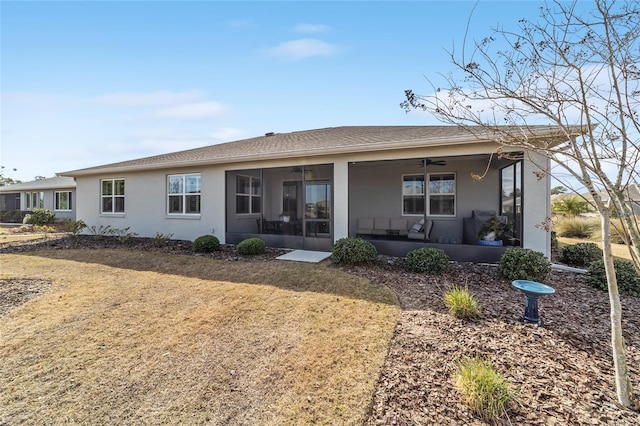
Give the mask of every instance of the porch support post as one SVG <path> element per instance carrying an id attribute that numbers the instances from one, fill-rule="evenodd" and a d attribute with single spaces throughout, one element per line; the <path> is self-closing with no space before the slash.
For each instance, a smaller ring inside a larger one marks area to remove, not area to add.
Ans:
<path id="1" fill-rule="evenodd" d="M 333 168 L 333 217 L 332 217 L 334 229 L 333 235 L 334 242 L 341 238 L 345 238 L 349 236 L 349 197 L 348 190 L 349 184 L 348 161 L 344 160 L 334 161 Z"/>
<path id="2" fill-rule="evenodd" d="M 427 220 L 427 183 L 428 185 L 427 178 L 427 171 L 428 159 L 425 157 L 423 160 L 423 171 L 424 175 L 423 186 L 423 204 L 424 202 L 423 211 L 423 227 L 426 226 Z M 424 241 L 427 242 L 427 232 L 423 232 L 424 236 Z"/>

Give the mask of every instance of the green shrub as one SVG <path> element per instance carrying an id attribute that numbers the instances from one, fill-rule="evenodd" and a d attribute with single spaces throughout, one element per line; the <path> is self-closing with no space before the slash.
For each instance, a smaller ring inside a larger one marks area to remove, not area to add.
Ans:
<path id="1" fill-rule="evenodd" d="M 42 226 L 43 225 L 52 224 L 55 219 L 55 215 L 53 211 L 49 209 L 40 208 L 36 208 L 31 211 L 27 217 L 26 222 L 30 224 Z"/>
<path id="2" fill-rule="evenodd" d="M 444 296 L 444 301 L 448 308 L 451 314 L 460 319 L 472 319 L 478 317 L 480 314 L 480 308 L 478 303 L 474 296 L 466 289 L 455 287 L 446 292 Z"/>
<path id="3" fill-rule="evenodd" d="M 258 238 L 251 238 L 244 240 L 239 243 L 236 248 L 238 253 L 244 255 L 256 255 L 261 254 L 265 252 L 266 246 L 264 241 Z"/>
<path id="4" fill-rule="evenodd" d="M 205 235 L 198 237 L 194 240 L 193 244 L 193 248 L 195 252 L 202 253 L 208 253 L 216 251 L 220 249 L 220 243 L 218 238 L 213 235 Z"/>
<path id="5" fill-rule="evenodd" d="M 485 419 L 491 421 L 497 420 L 506 414 L 508 408 L 516 399 L 516 393 L 512 390 L 510 385 L 494 367 L 490 361 L 486 361 L 476 358 L 467 358 L 460 362 L 455 377 L 455 385 L 457 389 L 461 394 L 464 400 L 471 409 L 473 411 Z"/>
<path id="6" fill-rule="evenodd" d="M 373 263 L 377 260 L 377 250 L 373 244 L 365 240 L 358 238 L 342 238 L 333 245 L 331 260 L 338 265 Z"/>
<path id="7" fill-rule="evenodd" d="M 515 247 L 507 249 L 500 259 L 500 271 L 502 275 L 510 280 L 527 280 L 540 282 L 544 283 L 549 279 L 551 271 L 551 262 L 545 257 L 543 253 L 524 248 Z"/>
<path id="8" fill-rule="evenodd" d="M 614 264 L 619 293 L 625 295 L 640 296 L 640 278 L 636 272 L 632 262 L 618 259 L 614 259 Z M 588 270 L 589 274 L 589 284 L 594 287 L 608 292 L 608 287 L 604 265 L 604 260 L 601 259 L 591 263 Z"/>
<path id="9" fill-rule="evenodd" d="M 72 235 L 72 236 L 76 236 L 86 228 L 87 226 L 84 221 L 80 220 L 74 220 L 67 218 L 62 220 L 64 231 Z"/>
<path id="10" fill-rule="evenodd" d="M 430 274 L 440 274 L 447 270 L 449 266 L 449 259 L 447 255 L 443 250 L 434 248 L 421 248 L 409 252 L 407 255 L 405 264 L 407 269 L 412 272 L 416 272 Z"/>
<path id="11" fill-rule="evenodd" d="M 576 244 L 566 246 L 562 248 L 561 257 L 560 259 L 563 263 L 574 266 L 588 266 L 593 262 L 602 258 L 602 250 L 594 243 L 581 242 Z"/>

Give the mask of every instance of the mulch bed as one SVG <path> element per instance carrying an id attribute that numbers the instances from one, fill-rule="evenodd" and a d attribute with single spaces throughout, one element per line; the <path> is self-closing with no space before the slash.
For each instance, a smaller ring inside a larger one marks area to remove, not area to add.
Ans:
<path id="1" fill-rule="evenodd" d="M 524 296 L 501 277 L 495 266 L 462 263 L 452 264 L 449 272 L 439 277 L 405 272 L 401 259 L 381 257 L 378 265 L 340 268 L 386 285 L 395 291 L 403 309 L 375 392 L 367 425 L 465 424 L 470 425 L 490 424 L 469 411 L 452 384 L 456 363 L 465 357 L 478 356 L 490 360 L 519 393 L 518 403 L 511 408 L 506 424 L 531 425 L 640 425 L 640 413 L 619 407 L 616 399 L 610 343 L 609 303 L 607 293 L 588 287 L 583 275 L 555 271 L 549 285 L 555 288 L 556 294 L 539 299 L 543 327 L 520 323 L 519 319 L 524 310 Z M 45 249 L 83 249 L 119 247 L 185 254 L 193 252 L 189 241 L 158 242 L 152 239 L 134 238 L 122 242 L 113 237 L 103 238 L 80 236 L 39 242 L 29 242 L 0 247 L 0 252 L 21 252 Z M 622 296 L 623 320 L 628 360 L 636 398 L 640 397 L 640 299 Z M 475 321 L 462 321 L 449 314 L 442 300 L 443 290 L 455 285 L 468 288 L 482 306 L 482 317 Z M 0 283 L 0 306 L 19 304 L 47 288 L 48 282 L 6 280 Z M 268 262 L 286 251 L 269 249 L 266 254 L 255 257 L 238 256 L 233 246 L 224 245 L 219 253 L 201 255 L 232 261 Z"/>

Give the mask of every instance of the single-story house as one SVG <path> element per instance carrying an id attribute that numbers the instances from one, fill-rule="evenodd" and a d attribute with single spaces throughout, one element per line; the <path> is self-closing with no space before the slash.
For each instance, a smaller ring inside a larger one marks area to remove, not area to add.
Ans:
<path id="1" fill-rule="evenodd" d="M 46 208 L 54 211 L 57 219 L 70 219 L 75 220 L 76 216 L 76 202 L 75 198 L 76 188 L 75 180 L 71 177 L 61 176 L 56 177 L 41 179 L 28 182 L 23 182 L 5 186 L 0 186 L 0 211 L 7 212 L 28 212 L 36 208 Z"/>
<path id="2" fill-rule="evenodd" d="M 456 126 L 349 126 L 285 133 L 268 133 L 263 136 L 199 148 L 59 173 L 76 179 L 78 199 L 76 215 L 90 226 L 109 226 L 152 237 L 159 233 L 190 241 L 203 234 L 214 234 L 223 243 L 235 244 L 248 237 L 260 237 L 270 246 L 297 249 L 329 251 L 337 239 L 359 236 L 370 239 L 382 254 L 402 255 L 415 248 L 433 246 L 444 249 L 452 259 L 473 261 L 496 260 L 506 247 L 478 245 L 476 235 L 464 229 L 466 218 L 492 211 L 510 223 L 514 244 L 540 251 L 550 257 L 550 234 L 540 226 L 550 215 L 550 179 L 540 171 L 549 170 L 549 160 L 540 154 L 513 147 L 508 157 L 495 155 L 499 145 L 489 137 L 481 137 Z M 537 126 L 528 137 L 531 143 L 559 144 L 565 141 L 554 127 Z M 483 174 L 487 174 L 479 181 L 473 174 Z"/>

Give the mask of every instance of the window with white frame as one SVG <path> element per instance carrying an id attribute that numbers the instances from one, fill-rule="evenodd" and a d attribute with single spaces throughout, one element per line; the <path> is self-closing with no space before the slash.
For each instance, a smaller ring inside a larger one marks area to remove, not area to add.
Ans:
<path id="1" fill-rule="evenodd" d="M 72 195 L 71 191 L 56 191 L 54 194 L 54 210 L 61 211 L 72 211 Z"/>
<path id="2" fill-rule="evenodd" d="M 236 214 L 253 214 L 261 212 L 261 183 L 259 178 L 255 177 L 238 175 L 236 178 Z"/>
<path id="3" fill-rule="evenodd" d="M 25 192 L 25 210 L 32 210 L 38 208 L 44 208 L 44 192 Z"/>
<path id="4" fill-rule="evenodd" d="M 432 173 L 427 175 L 429 184 L 426 189 L 427 209 L 427 215 L 432 216 L 455 216 L 456 196 L 456 181 L 454 173 Z M 424 175 L 405 175 L 403 178 L 403 215 L 417 215 L 425 213 L 425 194 Z"/>
<path id="5" fill-rule="evenodd" d="M 201 176 L 198 172 L 194 174 L 171 175 L 167 176 L 168 214 L 181 214 L 185 215 L 192 214 L 200 214 L 201 208 Z"/>
<path id="6" fill-rule="evenodd" d="M 101 213 L 105 214 L 116 213 L 125 213 L 125 179 L 103 179 L 101 182 Z"/>

